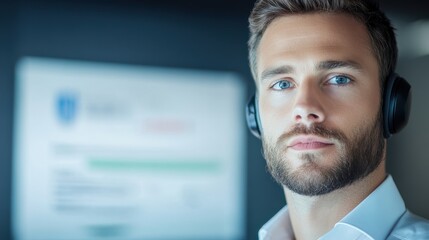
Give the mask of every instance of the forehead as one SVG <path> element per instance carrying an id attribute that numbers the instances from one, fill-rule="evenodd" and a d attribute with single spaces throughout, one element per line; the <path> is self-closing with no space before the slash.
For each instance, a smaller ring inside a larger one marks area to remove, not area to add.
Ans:
<path id="1" fill-rule="evenodd" d="M 371 47 L 371 43 L 369 35 L 365 25 L 349 15 L 336 13 L 308 13 L 306 14 L 294 14 L 277 18 L 269 25 L 261 39 L 258 51 L 258 61 L 257 71 L 259 76 L 264 69 L 284 64 L 293 65 L 296 63 L 309 62 L 316 63 L 314 62 L 329 60 L 343 60 L 356 62 L 364 66 L 369 65 L 377 65 L 376 59 Z"/>

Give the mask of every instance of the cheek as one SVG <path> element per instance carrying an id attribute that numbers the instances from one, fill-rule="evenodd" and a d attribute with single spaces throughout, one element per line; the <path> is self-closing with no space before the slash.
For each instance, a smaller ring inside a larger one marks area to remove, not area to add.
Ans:
<path id="1" fill-rule="evenodd" d="M 377 118 L 380 108 L 381 100 L 380 93 L 378 89 L 366 89 L 364 90 L 350 93 L 337 99 L 333 99 L 337 104 L 331 102 L 332 109 L 335 109 L 335 111 L 331 111 L 330 117 L 328 114 L 328 119 L 335 123 L 339 128 L 343 128 L 347 135 L 351 134 L 359 127 L 373 121 Z"/>
<path id="2" fill-rule="evenodd" d="M 287 131 L 290 127 L 292 125 L 291 121 L 291 117 L 293 106 L 292 104 L 293 102 L 292 96 L 287 96 L 279 94 L 268 94 L 265 96 L 260 96 L 259 104 L 259 108 L 260 118 L 264 135 L 267 137 L 276 139 L 283 133 Z"/>

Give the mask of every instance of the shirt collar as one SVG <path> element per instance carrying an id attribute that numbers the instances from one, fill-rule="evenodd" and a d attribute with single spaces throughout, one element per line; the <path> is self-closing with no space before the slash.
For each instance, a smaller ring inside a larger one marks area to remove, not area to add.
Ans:
<path id="1" fill-rule="evenodd" d="M 370 236 L 375 239 L 386 239 L 388 235 L 391 231 L 398 219 L 404 214 L 406 210 L 404 202 L 391 176 L 389 175 L 382 184 L 378 187 L 366 198 L 348 214 L 335 225 L 337 226 L 343 224 L 351 226 Z"/>
<path id="2" fill-rule="evenodd" d="M 293 240 L 295 239 L 288 211 L 287 206 L 285 206 L 260 229 L 258 233 L 259 240 Z"/>
<path id="3" fill-rule="evenodd" d="M 353 230 L 354 233 L 358 232 L 370 239 L 385 239 L 391 231 L 397 221 L 406 210 L 404 202 L 390 174 L 372 193 L 335 225 L 334 228 L 321 238 L 322 240 L 326 237 L 335 235 L 346 232 L 345 229 Z M 266 240 L 283 239 L 288 240 L 294 239 L 294 234 L 286 205 L 269 221 L 259 230 L 259 240 Z"/>

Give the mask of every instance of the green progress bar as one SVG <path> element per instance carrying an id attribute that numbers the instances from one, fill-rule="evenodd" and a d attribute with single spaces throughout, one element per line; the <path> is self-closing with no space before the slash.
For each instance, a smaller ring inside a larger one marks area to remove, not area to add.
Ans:
<path id="1" fill-rule="evenodd" d="M 177 160 L 142 160 L 100 159 L 90 159 L 88 162 L 89 167 L 95 170 L 104 170 L 127 171 L 147 171 L 154 172 L 152 171 L 163 172 L 215 172 L 220 169 L 220 165 L 218 161 Z"/>

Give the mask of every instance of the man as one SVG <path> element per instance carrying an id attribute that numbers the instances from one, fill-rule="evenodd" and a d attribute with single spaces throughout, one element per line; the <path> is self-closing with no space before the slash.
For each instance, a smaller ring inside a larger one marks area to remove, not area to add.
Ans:
<path id="1" fill-rule="evenodd" d="M 429 239 L 429 222 L 408 212 L 393 180 L 386 172 L 386 140 L 391 134 L 400 130 L 407 122 L 410 104 L 410 87 L 406 81 L 394 74 L 397 57 L 396 41 L 391 23 L 373 2 L 355 0 L 259 0 L 255 5 L 250 17 L 249 60 L 257 91 L 256 96 L 248 105 L 248 123 L 252 131 L 262 139 L 264 153 L 270 173 L 283 187 L 288 204 L 259 231 L 259 239 L 296 239 L 300 240 L 315 239 Z"/>

